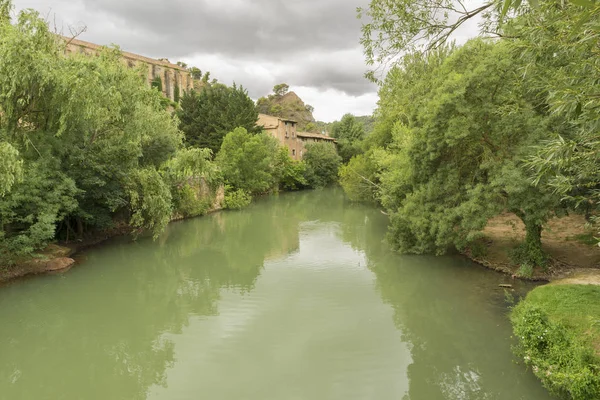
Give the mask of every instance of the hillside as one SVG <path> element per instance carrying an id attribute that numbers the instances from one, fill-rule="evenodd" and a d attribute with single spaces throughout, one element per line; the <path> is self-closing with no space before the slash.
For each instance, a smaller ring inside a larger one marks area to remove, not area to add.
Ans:
<path id="1" fill-rule="evenodd" d="M 354 118 L 360 123 L 364 126 L 365 134 L 368 135 L 373 131 L 375 121 L 373 116 L 366 115 L 364 116 L 355 116 Z M 331 132 L 333 125 L 340 121 L 329 122 L 317 121 L 315 123 L 318 132 L 326 131 Z"/>
<path id="2" fill-rule="evenodd" d="M 315 119 L 312 113 L 313 107 L 304 103 L 302 99 L 293 91 L 287 92 L 287 85 L 284 86 L 282 91 L 280 84 L 274 88 L 274 94 L 271 94 L 266 97 L 261 97 L 257 102 L 257 108 L 260 113 L 271 115 L 292 120 L 298 122 L 298 131 L 313 131 L 317 132 L 318 130 L 315 124 Z"/>

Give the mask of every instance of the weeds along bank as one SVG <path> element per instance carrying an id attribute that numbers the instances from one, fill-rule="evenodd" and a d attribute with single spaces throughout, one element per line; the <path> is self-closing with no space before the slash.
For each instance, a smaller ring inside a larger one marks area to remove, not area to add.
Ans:
<path id="1" fill-rule="evenodd" d="M 34 11 L 22 11 L 15 20 L 10 20 L 11 1 L 0 0 L 0 263 L 6 273 L 16 263 L 27 259 L 55 241 L 85 240 L 100 233 L 126 230 L 135 233 L 150 231 L 156 238 L 172 218 L 185 218 L 201 215 L 216 207 L 238 208 L 248 204 L 252 196 L 280 190 L 291 190 L 328 184 L 332 174 L 323 178 L 321 162 L 336 166 L 339 159 L 334 148 L 317 144 L 307 147 L 306 162 L 293 162 L 276 140 L 256 130 L 257 110 L 243 88 L 214 84 L 209 96 L 183 95 L 182 106 L 165 102 L 159 91 L 146 85 L 147 71 L 131 69 L 122 63 L 118 49 L 104 48 L 96 58 L 77 54 L 65 56 L 64 43 L 48 29 L 46 22 Z M 208 103 L 212 104 L 227 98 L 226 104 L 220 103 L 219 126 L 211 131 L 187 129 L 184 135 L 180 129 L 185 112 L 192 113 Z M 205 147 L 188 139 L 194 136 L 205 136 Z"/>
<path id="2" fill-rule="evenodd" d="M 529 365 L 535 374 L 551 392 L 563 398 L 581 400 L 596 399 L 600 397 L 600 286 L 594 285 L 553 284 L 535 288 L 512 312 L 511 317 L 515 335 L 519 342 L 516 351 L 525 364 Z"/>

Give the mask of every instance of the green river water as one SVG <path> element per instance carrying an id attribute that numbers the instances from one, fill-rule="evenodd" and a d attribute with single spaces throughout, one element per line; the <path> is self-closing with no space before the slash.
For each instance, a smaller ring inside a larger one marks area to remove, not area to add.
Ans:
<path id="1" fill-rule="evenodd" d="M 511 354 L 511 328 L 506 316 L 509 307 L 498 285 L 511 279 L 457 257 L 401 256 L 385 247 L 386 217 L 374 208 L 348 203 L 340 190 L 332 190 L 287 194 L 261 200 L 244 211 L 219 213 L 170 225 L 161 239 L 116 240 L 80 254 L 77 266 L 66 273 L 17 281 L 0 288 L 0 399 L 111 399 L 320 400 L 330 399 L 399 400 L 475 399 L 542 400 L 551 398 L 532 374 Z M 516 282 L 516 295 L 527 293 L 533 286 Z"/>

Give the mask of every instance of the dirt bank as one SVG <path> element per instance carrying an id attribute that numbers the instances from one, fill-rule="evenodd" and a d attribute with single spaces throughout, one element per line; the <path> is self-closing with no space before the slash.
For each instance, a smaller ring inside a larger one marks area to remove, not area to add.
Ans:
<path id="1" fill-rule="evenodd" d="M 546 270 L 535 268 L 531 277 L 524 279 L 551 281 L 586 276 L 600 276 L 600 247 L 594 244 L 592 237 L 593 232 L 586 225 L 585 219 L 578 214 L 550 220 L 542 233 L 542 244 L 544 249 L 550 257 L 550 261 Z M 519 266 L 510 260 L 511 250 L 517 246 L 525 237 L 525 228 L 520 219 L 513 214 L 505 213 L 490 220 L 484 230 L 485 238 L 480 242 L 484 247 L 482 254 L 474 256 L 472 251 L 464 252 L 468 257 L 481 264 L 492 269 L 515 276 L 519 276 Z"/>

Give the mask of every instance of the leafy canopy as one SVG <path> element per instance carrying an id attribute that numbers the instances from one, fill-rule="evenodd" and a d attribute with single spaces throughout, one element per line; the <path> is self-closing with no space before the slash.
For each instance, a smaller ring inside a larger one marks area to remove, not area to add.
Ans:
<path id="1" fill-rule="evenodd" d="M 238 127 L 242 127 L 251 133 L 257 133 L 261 131 L 256 125 L 258 118 L 258 113 L 253 102 L 244 88 L 235 85 L 228 87 L 222 84 L 211 84 L 203 88 L 199 93 L 192 91 L 183 95 L 181 101 L 181 108 L 178 114 L 181 130 L 185 136 L 185 141 L 188 146 L 199 148 L 208 148 L 215 154 L 219 151 L 223 139 L 227 133 Z"/>

